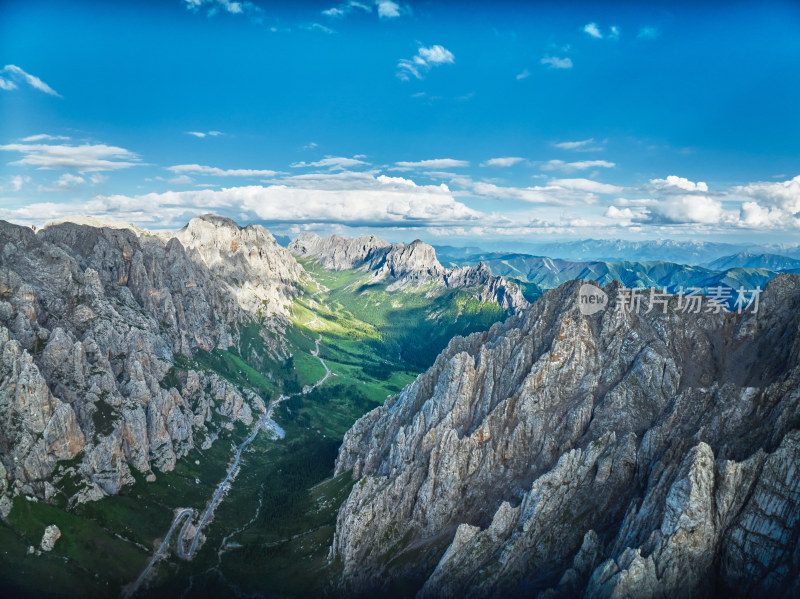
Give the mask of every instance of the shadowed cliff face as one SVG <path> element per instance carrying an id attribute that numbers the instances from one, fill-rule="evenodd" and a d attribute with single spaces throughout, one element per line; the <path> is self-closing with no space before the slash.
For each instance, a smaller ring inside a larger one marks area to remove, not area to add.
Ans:
<path id="1" fill-rule="evenodd" d="M 322 266 L 330 270 L 362 269 L 369 274 L 366 284 L 386 284 L 389 291 L 432 284 L 442 288 L 471 290 L 480 301 L 497 303 L 506 310 L 512 312 L 524 309 L 528 304 L 517 285 L 501 277 L 493 276 L 490 269 L 482 263 L 472 267 L 445 269 L 438 260 L 433 247 L 417 239 L 408 245 L 403 243 L 391 244 L 373 235 L 356 238 L 345 238 L 335 235 L 323 238 L 311 232 L 299 236 L 289 244 L 289 249 L 295 256 L 312 258 L 319 261 Z"/>
<path id="2" fill-rule="evenodd" d="M 780 275 L 767 285 L 757 314 L 682 313 L 674 296 L 667 307 L 636 313 L 614 309 L 620 285 L 606 286 L 612 307 L 587 317 L 578 308 L 578 280 L 546 293 L 531 308 L 484 333 L 453 340 L 431 368 L 400 394 L 360 419 L 346 436 L 337 461 L 337 474 L 350 470 L 358 481 L 340 511 L 331 557 L 343 565 L 342 588 L 353 591 L 389 590 L 426 597 L 561 596 L 617 597 L 692 596 L 713 594 L 797 596 L 798 591 L 800 496 L 800 276 Z"/>
<path id="3" fill-rule="evenodd" d="M 177 353 L 190 357 L 195 349 L 226 348 L 238 342 L 238 327 L 267 317 L 265 326 L 280 333 L 289 323 L 283 315 L 305 273 L 292 256 L 261 227 L 240 228 L 231 220 L 208 216 L 194 219 L 176 235 L 154 235 L 122 226 L 94 226 L 66 222 L 50 225 L 37 232 L 0 221 L 0 502 L 0 513 L 7 513 L 14 493 L 52 497 L 64 476 L 80 480 L 74 499 L 83 501 L 116 492 L 131 479 L 131 467 L 149 475 L 154 467 L 167 471 L 196 444 L 209 444 L 220 421 L 229 427 L 236 420 L 249 424 L 263 399 L 253 393 L 244 395 L 219 376 L 189 370 L 186 381 L 164 383 Z M 279 341 L 263 340 L 275 357 L 286 353 Z M 75 459 L 79 461 L 62 468 L 56 462 Z"/>

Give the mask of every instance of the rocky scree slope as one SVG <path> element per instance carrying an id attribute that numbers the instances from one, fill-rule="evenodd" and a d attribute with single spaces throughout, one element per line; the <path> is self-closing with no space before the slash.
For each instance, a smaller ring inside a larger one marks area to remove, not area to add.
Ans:
<path id="1" fill-rule="evenodd" d="M 229 429 L 236 420 L 249 425 L 265 401 L 250 390 L 241 390 L 211 371 L 181 370 L 177 381 L 166 378 L 178 354 L 190 357 L 196 349 L 210 350 L 238 345 L 240 326 L 259 322 L 266 352 L 280 358 L 288 350 L 265 331 L 282 332 L 289 323 L 283 312 L 297 290 L 296 282 L 306 275 L 294 258 L 261 227 L 240 227 L 228 219 L 206 216 L 196 218 L 175 235 L 153 235 L 131 228 L 60 222 L 37 231 L 0 221 L 0 515 L 7 515 L 13 496 L 21 493 L 49 499 L 63 490 L 73 501 L 85 501 L 115 493 L 132 480 L 131 467 L 150 476 L 154 467 L 166 472 L 195 445 L 209 446 L 221 425 Z"/>
<path id="2" fill-rule="evenodd" d="M 665 314 L 660 306 L 645 314 L 611 309 L 586 317 L 578 309 L 579 280 L 549 291 L 527 310 L 484 333 L 454 339 L 431 368 L 400 394 L 361 418 L 346 435 L 337 460 L 336 474 L 351 471 L 357 481 L 339 513 L 330 559 L 341 566 L 341 588 L 350 593 L 394 592 L 421 597 L 599 597 L 799 596 L 800 585 L 800 276 L 780 274 L 765 287 L 758 314 L 681 313 L 673 296 Z M 605 288 L 614 304 L 621 285 L 613 282 Z"/>
<path id="3" fill-rule="evenodd" d="M 431 283 L 446 289 L 457 289 L 472 290 L 480 301 L 497 303 L 507 311 L 523 310 L 528 304 L 518 286 L 501 277 L 493 276 L 489 268 L 482 264 L 470 267 L 446 269 L 438 261 L 433 247 L 419 240 L 407 245 L 403 243 L 391 244 L 373 235 L 356 238 L 344 238 L 334 235 L 323 238 L 311 232 L 299 236 L 290 243 L 289 250 L 296 256 L 314 258 L 324 267 L 330 270 L 347 270 L 359 268 L 369 273 L 368 284 L 388 283 L 387 289 L 391 291 L 411 287 L 418 287 Z"/>

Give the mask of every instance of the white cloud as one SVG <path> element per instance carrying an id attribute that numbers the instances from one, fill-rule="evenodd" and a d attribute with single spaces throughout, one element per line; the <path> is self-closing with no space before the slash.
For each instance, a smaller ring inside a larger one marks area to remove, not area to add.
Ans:
<path id="1" fill-rule="evenodd" d="M 529 77 L 531 73 L 530 73 L 528 69 L 523 69 L 523 71 L 516 75 L 516 80 L 523 80 Z"/>
<path id="2" fill-rule="evenodd" d="M 622 226 L 629 226 L 637 215 L 629 208 L 618 209 L 616 206 L 609 206 L 604 214 L 604 216 L 615 221 Z"/>
<path id="3" fill-rule="evenodd" d="M 319 23 L 310 23 L 312 24 L 303 25 L 302 28 L 311 31 L 319 31 L 326 34 L 331 35 L 336 32 L 332 29 Z"/>
<path id="4" fill-rule="evenodd" d="M 582 152 L 588 152 L 601 151 L 604 149 L 596 145 L 594 138 L 577 141 L 570 141 L 555 143 L 553 145 L 558 148 L 568 150 Z"/>
<path id="5" fill-rule="evenodd" d="M 58 93 L 38 77 L 31 75 L 16 65 L 8 64 L 0 72 L 4 76 L 0 78 L 0 88 L 8 91 L 18 89 L 17 82 L 23 82 L 36 89 L 52 96 L 61 97 Z"/>
<path id="6" fill-rule="evenodd" d="M 612 168 L 616 166 L 615 163 L 603 160 L 579 161 L 571 162 L 567 162 L 560 160 L 550 160 L 540 166 L 541 170 L 549 171 L 556 170 L 561 170 L 566 172 L 594 168 Z"/>
<path id="7" fill-rule="evenodd" d="M 344 169 L 361 165 L 368 165 L 368 162 L 361 160 L 362 155 L 358 155 L 351 158 L 344 157 L 328 156 L 318 161 L 307 163 L 309 162 L 299 162 L 291 164 L 291 167 L 296 168 L 316 167 L 323 168 L 330 168 L 331 170 Z"/>
<path id="8" fill-rule="evenodd" d="M 612 25 L 609 29 L 609 33 L 608 35 L 609 39 L 616 40 L 620 39 L 620 30 L 618 26 Z"/>
<path id="9" fill-rule="evenodd" d="M 673 175 L 669 175 L 666 179 L 654 179 L 649 182 L 658 189 L 675 189 L 692 192 L 708 192 L 708 187 L 705 182 L 698 182 L 696 183 L 684 178 Z"/>
<path id="10" fill-rule="evenodd" d="M 78 176 L 68 173 L 64 173 L 50 185 L 39 185 L 38 190 L 42 192 L 48 192 L 71 191 L 87 185 L 93 186 L 105 182 L 108 177 L 95 173 L 88 177 Z"/>
<path id="11" fill-rule="evenodd" d="M 65 141 L 71 139 L 67 136 L 63 136 L 44 134 L 38 134 L 23 138 L 21 141 L 25 142 L 48 141 Z"/>
<path id="12" fill-rule="evenodd" d="M 428 47 L 421 46 L 416 55 L 410 59 L 402 59 L 398 61 L 397 68 L 397 77 L 404 81 L 408 81 L 412 76 L 418 79 L 422 79 L 427 72 L 435 66 L 454 63 L 454 54 L 439 44 Z"/>
<path id="13" fill-rule="evenodd" d="M 169 170 L 177 174 L 185 175 L 189 173 L 227 177 L 270 177 L 276 175 L 277 171 L 269 170 L 243 169 L 222 169 L 215 167 L 203 166 L 195 164 L 186 164 L 168 167 Z"/>
<path id="14" fill-rule="evenodd" d="M 29 176 L 21 175 L 16 175 L 11 178 L 11 191 L 17 192 L 21 190 L 23 186 L 31 181 L 31 179 Z"/>
<path id="15" fill-rule="evenodd" d="M 189 210 L 196 212 L 214 210 L 248 214 L 248 218 L 277 223 L 337 223 L 379 226 L 393 225 L 410 226 L 447 225 L 459 223 L 479 222 L 485 215 L 455 200 L 446 186 L 419 186 L 407 179 L 380 176 L 362 180 L 359 184 L 348 189 L 328 189 L 319 187 L 313 182 L 293 186 L 281 185 L 237 187 L 215 190 L 194 190 L 135 196 L 101 196 L 87 203 L 85 209 L 92 214 L 121 214 L 129 218 L 135 214 L 139 220 L 164 215 L 175 218 Z"/>
<path id="16" fill-rule="evenodd" d="M 187 175 L 179 175 L 168 180 L 168 183 L 182 185 L 194 183 L 194 179 L 193 179 Z"/>
<path id="17" fill-rule="evenodd" d="M 743 226 L 754 228 L 783 228 L 790 223 L 794 222 L 795 227 L 799 227 L 800 219 L 788 214 L 784 211 L 778 208 L 772 207 L 765 208 L 755 201 L 748 201 L 741 204 L 739 219 Z"/>
<path id="18" fill-rule="evenodd" d="M 194 131 L 187 131 L 186 134 L 200 138 L 204 138 L 208 136 L 219 136 L 224 134 L 219 131 L 210 131 L 206 132 Z"/>
<path id="19" fill-rule="evenodd" d="M 58 178 L 51 186 L 44 186 L 40 185 L 38 189 L 43 192 L 64 191 L 72 190 L 86 183 L 86 181 L 83 177 L 65 173 Z"/>
<path id="20" fill-rule="evenodd" d="M 653 40 L 659 37 L 660 33 L 656 27 L 642 27 L 639 31 L 637 35 L 637 39 L 648 40 Z"/>
<path id="21" fill-rule="evenodd" d="M 207 15 L 212 16 L 221 11 L 236 15 L 255 13 L 261 12 L 260 8 L 251 2 L 247 1 L 219 0 L 184 0 L 185 7 L 192 12 L 196 12 L 203 8 L 207 8 Z"/>
<path id="22" fill-rule="evenodd" d="M 390 0 L 378 0 L 376 3 L 378 11 L 378 16 L 381 18 L 395 18 L 400 16 L 400 6 L 396 3 Z"/>
<path id="23" fill-rule="evenodd" d="M 583 31 L 591 37 L 598 39 L 602 39 L 603 36 L 597 24 L 592 22 L 593 23 L 589 23 L 583 27 Z"/>
<path id="24" fill-rule="evenodd" d="M 526 159 L 519 157 L 500 157 L 498 158 L 492 158 L 481 164 L 481 166 L 494 167 L 509 167 L 524 161 Z"/>
<path id="25" fill-rule="evenodd" d="M 356 10 L 361 10 L 365 12 L 372 12 L 372 7 L 356 0 L 351 0 L 337 6 L 322 11 L 323 15 L 334 18 L 340 18 Z"/>
<path id="26" fill-rule="evenodd" d="M 616 194 L 624 192 L 625 188 L 618 186 L 599 182 L 583 178 L 575 178 L 573 179 L 555 179 L 550 181 L 548 185 L 561 187 L 569 189 L 585 191 L 593 193 L 606 194 Z"/>
<path id="27" fill-rule="evenodd" d="M 302 147 L 301 150 L 308 150 L 316 148 L 318 145 L 317 143 L 312 141 Z"/>
<path id="28" fill-rule="evenodd" d="M 541 64 L 550 66 L 548 68 L 561 69 L 571 69 L 573 66 L 572 60 L 568 57 L 563 58 L 546 56 L 541 59 Z"/>
<path id="29" fill-rule="evenodd" d="M 745 197 L 778 209 L 794 216 L 800 214 L 800 175 L 790 180 L 782 182 L 761 182 L 753 183 L 743 186 L 736 186 L 731 191 L 733 195 Z"/>
<path id="30" fill-rule="evenodd" d="M 441 169 L 467 167 L 470 165 L 468 161 L 445 158 L 442 159 L 433 159 L 411 162 L 413 161 L 404 161 L 396 162 L 392 170 L 396 170 L 400 171 L 404 170 L 423 169 Z"/>
<path id="31" fill-rule="evenodd" d="M 699 195 L 681 195 L 664 198 L 651 208 L 651 220 L 675 223 L 692 223 L 713 224 L 720 223 L 725 215 L 720 201 L 712 197 Z"/>
<path id="32" fill-rule="evenodd" d="M 123 148 L 101 144 L 65 145 L 39 144 L 7 144 L 0 146 L 0 150 L 18 152 L 23 154 L 23 158 L 8 164 L 32 166 L 40 170 L 64 168 L 77 170 L 81 172 L 112 170 L 134 166 L 139 159 L 137 155 Z"/>

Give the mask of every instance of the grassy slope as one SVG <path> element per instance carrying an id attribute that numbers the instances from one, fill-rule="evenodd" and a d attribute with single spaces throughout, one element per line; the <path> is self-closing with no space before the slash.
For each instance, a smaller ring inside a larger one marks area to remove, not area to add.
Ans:
<path id="1" fill-rule="evenodd" d="M 286 337 L 294 357 L 285 364 L 269 359 L 257 324 L 242 329 L 240 347 L 196 353 L 191 360 L 179 356 L 165 384 L 176 385 L 181 369 L 207 369 L 218 373 L 239 387 L 253 388 L 268 400 L 283 392 L 292 393 L 324 376 L 324 368 L 310 353 L 321 334 L 321 355 L 335 375 L 319 388 L 283 403 L 274 416 L 287 432 L 286 440 L 275 442 L 260 434 L 244 453 L 238 477 L 204 533 L 209 537 L 191 563 L 172 558 L 161 564 L 146 595 L 169 597 L 185 593 L 187 597 L 231 592 L 224 580 L 243 590 L 301 596 L 320 596 L 328 582 L 327 548 L 331 543 L 337 510 L 352 486 L 349 475 L 331 479 L 335 457 L 343 436 L 355 420 L 412 381 L 431 362 L 452 336 L 486 328 L 504 315 L 498 306 L 482 304 L 460 291 L 429 293 L 431 289 L 389 293 L 383 286 L 364 287 L 362 271 L 329 272 L 312 263 L 304 264 L 323 288 L 311 283 L 293 307 L 293 325 Z M 113 497 L 67 510 L 18 498 L 8 525 L 0 525 L 4 567 L 0 569 L 0 582 L 26 594 L 38 594 L 41 575 L 72 596 L 117 596 L 121 585 L 135 579 L 169 525 L 176 507 L 204 508 L 225 471 L 234 447 L 250 432 L 239 423 L 232 432 L 223 432 L 209 450 L 194 449 L 169 473 L 159 473 L 156 482 L 148 483 L 135 473 L 137 483 Z M 27 545 L 37 545 L 46 524 L 57 523 L 64 533 L 52 555 L 25 556 Z"/>

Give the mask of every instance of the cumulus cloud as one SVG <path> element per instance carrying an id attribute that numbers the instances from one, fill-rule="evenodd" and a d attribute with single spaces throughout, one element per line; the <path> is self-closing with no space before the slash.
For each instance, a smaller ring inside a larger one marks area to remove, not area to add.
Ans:
<path id="1" fill-rule="evenodd" d="M 523 80 L 529 77 L 531 73 L 530 73 L 528 69 L 523 69 L 523 71 L 516 75 L 516 80 Z"/>
<path id="2" fill-rule="evenodd" d="M 318 161 L 312 162 L 299 162 L 291 164 L 291 167 L 296 168 L 314 167 L 323 168 L 329 168 L 332 170 L 352 168 L 353 166 L 366 165 L 370 163 L 360 159 L 364 156 L 358 155 L 351 158 L 346 157 L 328 156 Z"/>
<path id="3" fill-rule="evenodd" d="M 566 150 L 582 152 L 588 152 L 601 151 L 605 149 L 596 144 L 594 138 L 588 138 L 590 139 L 575 141 L 569 141 L 554 143 L 554 147 Z"/>
<path id="4" fill-rule="evenodd" d="M 605 217 L 611 219 L 621 226 L 629 226 L 637 215 L 629 208 L 620 209 L 614 206 L 609 206 L 604 214 Z"/>
<path id="5" fill-rule="evenodd" d="M 616 166 L 616 164 L 612 162 L 604 160 L 595 160 L 568 162 L 560 160 L 550 160 L 540 166 L 541 170 L 549 171 L 558 170 L 567 172 L 572 171 L 583 170 L 593 168 L 612 168 Z"/>
<path id="6" fill-rule="evenodd" d="M 243 169 L 224 169 L 194 164 L 187 164 L 168 167 L 169 170 L 177 174 L 187 175 L 188 174 L 198 174 L 228 177 L 270 177 L 276 175 L 277 171 L 271 170 Z"/>
<path id="7" fill-rule="evenodd" d="M 731 191 L 732 195 L 748 198 L 752 200 L 781 210 L 793 215 L 800 215 L 800 175 L 790 180 L 782 182 L 757 182 L 742 186 L 734 186 Z"/>
<path id="8" fill-rule="evenodd" d="M 142 195 L 134 197 L 120 196 L 100 196 L 86 205 L 92 213 L 114 214 L 135 209 L 146 213 L 183 215 L 187 209 L 197 210 L 234 211 L 247 214 L 249 218 L 271 223 L 342 223 L 354 226 L 419 226 L 446 225 L 479 221 L 484 215 L 455 200 L 446 186 L 419 186 L 407 179 L 380 176 L 367 179 L 346 189 L 327 189 L 310 182 L 304 184 L 236 187 L 219 190 L 195 190 Z"/>
<path id="9" fill-rule="evenodd" d="M 500 157 L 498 158 L 492 158 L 481 164 L 481 166 L 490 167 L 509 167 L 524 161 L 526 159 L 519 157 Z"/>
<path id="10" fill-rule="evenodd" d="M 376 2 L 379 18 L 395 18 L 400 16 L 400 6 L 396 3 L 390 0 L 379 0 Z"/>
<path id="11" fill-rule="evenodd" d="M 619 27 L 615 25 L 610 26 L 607 34 L 604 34 L 597 23 L 592 22 L 587 24 L 583 27 L 583 31 L 590 37 L 594 39 L 602 39 L 619 40 L 621 32 Z"/>
<path id="12" fill-rule="evenodd" d="M 206 132 L 194 131 L 187 131 L 186 134 L 199 138 L 204 138 L 208 136 L 219 136 L 224 134 L 219 131 L 212 131 L 214 130 Z"/>
<path id="13" fill-rule="evenodd" d="M 752 228 L 765 230 L 776 229 L 800 229 L 800 176 L 781 182 L 758 182 L 713 192 L 705 182 L 695 182 L 683 177 L 670 175 L 663 179 L 653 179 L 640 188 L 624 191 L 650 195 L 645 198 L 618 198 L 613 206 L 607 212 L 607 216 L 617 215 L 621 212 L 632 222 L 643 224 L 716 227 L 720 229 Z M 631 206 L 631 211 L 626 212 L 616 206 Z"/>
<path id="14" fill-rule="evenodd" d="M 446 158 L 442 159 L 433 159 L 417 161 L 404 161 L 396 162 L 392 170 L 398 171 L 419 169 L 430 170 L 454 168 L 466 167 L 470 166 L 468 161 Z"/>
<path id="15" fill-rule="evenodd" d="M 404 81 L 408 81 L 413 77 L 421 80 L 433 67 L 447 64 L 454 64 L 454 55 L 447 49 L 440 45 L 434 45 L 429 47 L 420 47 L 416 55 L 410 59 L 402 59 L 398 61 L 397 68 L 397 77 Z"/>
<path id="16" fill-rule="evenodd" d="M 666 179 L 654 179 L 649 182 L 658 189 L 679 190 L 693 192 L 708 192 L 708 185 L 704 182 L 693 182 L 685 178 L 673 175 L 669 175 Z"/>
<path id="17" fill-rule="evenodd" d="M 136 166 L 139 159 L 136 154 L 123 148 L 101 144 L 64 145 L 42 144 L 17 144 L 0 145 L 0 151 L 9 151 L 23 154 L 22 158 L 9 164 L 32 166 L 40 170 L 55 169 L 73 169 L 82 172 L 112 170 Z"/>
<path id="18" fill-rule="evenodd" d="M 0 70 L 0 89 L 8 91 L 18 89 L 20 83 L 24 83 L 35 89 L 56 97 L 62 96 L 38 77 L 28 73 L 16 65 L 10 64 Z"/>
<path id="19" fill-rule="evenodd" d="M 583 31 L 591 37 L 598 39 L 602 39 L 603 36 L 597 24 L 593 22 L 587 24 L 583 27 Z"/>
<path id="20" fill-rule="evenodd" d="M 664 198 L 651 207 L 649 220 L 657 222 L 678 223 L 690 223 L 713 224 L 721 222 L 725 215 L 720 201 L 712 197 L 700 195 L 677 195 Z"/>
<path id="21" fill-rule="evenodd" d="M 556 57 L 546 56 L 541 59 L 541 64 L 546 65 L 550 68 L 559 69 L 571 69 L 573 66 L 572 60 L 568 57 L 562 58 Z"/>

